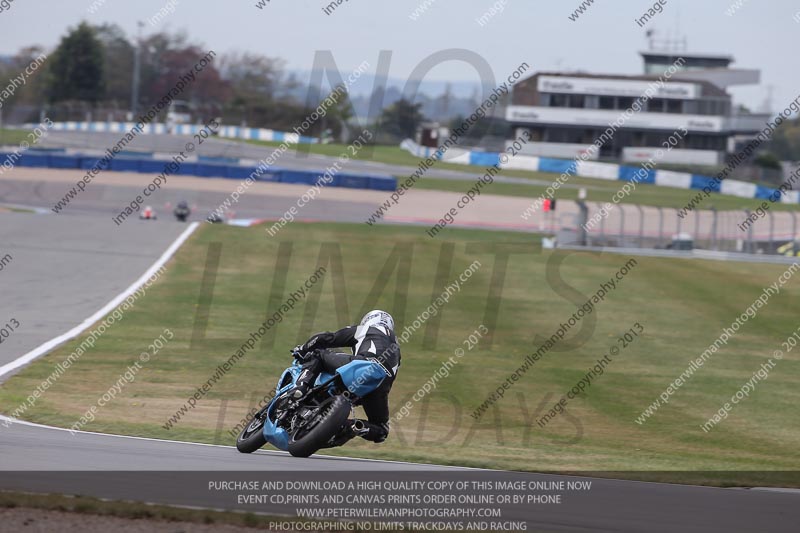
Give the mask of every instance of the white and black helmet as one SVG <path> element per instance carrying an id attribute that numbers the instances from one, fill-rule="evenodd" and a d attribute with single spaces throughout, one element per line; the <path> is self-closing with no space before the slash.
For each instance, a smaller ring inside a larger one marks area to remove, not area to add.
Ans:
<path id="1" fill-rule="evenodd" d="M 393 334 L 394 330 L 394 320 L 390 314 L 381 310 L 373 310 L 366 314 L 362 319 L 359 326 L 366 328 L 373 327 L 384 330 L 387 335 Z"/>

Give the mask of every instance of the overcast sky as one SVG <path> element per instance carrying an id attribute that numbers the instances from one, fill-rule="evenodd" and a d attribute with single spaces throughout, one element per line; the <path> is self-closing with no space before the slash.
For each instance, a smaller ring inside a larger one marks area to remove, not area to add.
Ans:
<path id="1" fill-rule="evenodd" d="M 392 50 L 390 77 L 405 79 L 427 55 L 450 48 L 465 48 L 478 53 L 488 61 L 498 78 L 505 77 L 525 60 L 533 70 L 582 70 L 597 73 L 641 74 L 642 64 L 637 52 L 646 47 L 644 29 L 653 28 L 662 35 L 686 35 L 690 51 L 734 55 L 737 67 L 762 69 L 762 84 L 733 90 L 736 100 L 758 110 L 767 96 L 767 86 L 774 86 L 773 108 L 782 107 L 800 92 L 800 72 L 795 54 L 800 43 L 800 25 L 792 18 L 800 9 L 800 0 L 744 0 L 739 12 L 730 17 L 725 12 L 736 0 L 667 0 L 663 12 L 642 29 L 635 22 L 654 2 L 635 0 L 598 0 L 573 23 L 568 17 L 581 0 L 347 0 L 328 16 L 321 10 L 330 0 L 270 0 L 262 10 L 255 7 L 257 0 L 15 0 L 0 15 L 0 53 L 14 53 L 22 46 L 39 44 L 52 49 L 68 27 L 84 19 L 94 23 L 115 22 L 133 36 L 137 20 L 147 21 L 165 6 L 174 5 L 176 10 L 157 26 L 145 26 L 145 34 L 164 29 L 187 31 L 191 39 L 219 53 L 235 50 L 250 51 L 285 58 L 290 69 L 310 70 L 316 50 L 331 50 L 343 74 L 365 61 L 377 68 L 379 50 Z M 437 67 L 429 74 L 429 79 L 479 81 L 474 68 L 452 60 Z M 505 8 L 482 27 L 475 21 L 495 4 Z M 416 22 L 409 15 L 425 1 L 431 6 Z M 93 2 L 99 6 L 93 14 L 88 11 Z"/>

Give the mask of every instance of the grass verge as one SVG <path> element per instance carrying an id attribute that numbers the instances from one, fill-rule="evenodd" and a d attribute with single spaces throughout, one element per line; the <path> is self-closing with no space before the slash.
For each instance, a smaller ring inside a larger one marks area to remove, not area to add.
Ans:
<path id="1" fill-rule="evenodd" d="M 640 184 L 632 194 L 622 199 L 621 203 L 680 209 L 684 207 L 695 193 L 689 190 L 645 184 Z M 548 186 L 558 178 L 558 174 L 534 171 L 503 170 L 500 175 L 544 182 L 548 185 L 535 183 L 527 184 L 494 183 L 487 191 L 499 195 L 538 198 L 544 194 Z M 373 146 L 371 152 L 365 149 L 355 154 L 354 159 L 397 165 L 404 165 L 416 168 L 421 160 L 399 147 L 387 146 Z M 625 182 L 571 176 L 566 184 L 587 188 L 587 201 L 604 203 L 609 201 Z M 703 205 L 703 209 L 734 210 L 755 209 L 764 201 L 720 194 L 715 194 Z M 473 184 L 469 181 L 451 180 L 427 176 L 417 182 L 416 187 L 422 189 L 464 192 Z M 345 153 L 350 154 L 347 146 L 339 144 L 304 145 L 310 154 L 337 157 Z M 441 162 L 437 162 L 434 168 L 474 174 L 484 174 L 486 168 Z M 576 200 L 578 196 L 578 189 L 561 187 L 554 195 L 555 199 Z M 771 205 L 773 211 L 797 210 L 799 206 L 777 202 Z M 266 141 L 246 141 L 247 143 L 274 148 L 281 143 Z M 407 175 L 399 175 L 398 180 L 407 179 Z"/>
<path id="2" fill-rule="evenodd" d="M 370 308 L 386 308 L 394 314 L 399 331 L 415 321 L 437 295 L 476 259 L 482 265 L 435 318 L 428 319 L 403 347 L 403 363 L 392 394 L 392 413 L 411 400 L 409 415 L 393 425 L 390 441 L 380 446 L 358 441 L 330 453 L 373 458 L 531 471 L 626 472 L 630 478 L 658 477 L 657 472 L 712 472 L 699 477 L 712 484 L 781 485 L 778 473 L 800 470 L 794 443 L 800 439 L 800 427 L 788 420 L 799 400 L 800 361 L 790 352 L 752 394 L 709 434 L 699 426 L 721 408 L 797 327 L 800 304 L 798 279 L 789 282 L 651 418 L 639 426 L 635 418 L 785 270 L 785 266 L 637 257 L 635 267 L 605 299 L 477 421 L 469 415 L 529 355 L 630 259 L 618 254 L 543 252 L 536 238 L 524 234 L 447 229 L 434 241 L 414 227 L 322 223 L 289 225 L 274 239 L 267 238 L 263 227 L 243 228 L 204 225 L 180 250 L 156 285 L 24 414 L 28 420 L 70 428 L 167 327 L 175 336 L 85 429 L 95 431 L 233 445 L 231 430 L 252 405 L 273 387 L 280 371 L 291 363 L 286 350 L 315 332 L 351 324 Z M 164 426 L 182 405 L 320 263 L 329 270 L 304 300 L 172 427 Z M 80 344 L 80 337 L 24 369 L 0 388 L 1 409 L 8 414 Z M 645 330 L 559 415 L 542 428 L 535 423 L 638 321 Z M 208 251 L 221 245 L 213 293 L 200 294 Z M 483 323 L 492 333 L 470 350 L 464 341 Z M 415 402 L 413 396 L 438 372 L 440 377 L 431 391 Z M 441 367 L 460 347 L 467 354 L 443 374 Z"/>
<path id="3" fill-rule="evenodd" d="M 639 184 L 634 192 L 621 201 L 621 205 L 637 205 L 679 209 L 683 208 L 694 193 L 688 190 Z M 495 182 L 483 191 L 489 194 L 517 197 L 539 198 L 545 194 L 547 187 L 539 185 L 516 184 Z M 713 208 L 721 211 L 749 209 L 753 212 L 764 200 L 740 198 L 734 196 L 714 194 L 702 206 L 703 210 Z M 586 201 L 600 203 L 610 202 L 624 182 L 598 180 L 586 186 L 587 192 Z M 436 178 L 424 178 L 414 186 L 419 189 L 439 190 L 466 193 L 474 182 Z M 578 190 L 561 188 L 554 196 L 557 200 L 578 200 Z M 770 210 L 779 211 L 799 210 L 797 205 L 777 202 L 770 205 Z M 579 182 L 570 180 L 574 185 Z"/>
<path id="4" fill-rule="evenodd" d="M 0 145 L 19 145 L 23 141 L 30 140 L 30 132 L 20 129 L 12 129 L 0 128 Z"/>

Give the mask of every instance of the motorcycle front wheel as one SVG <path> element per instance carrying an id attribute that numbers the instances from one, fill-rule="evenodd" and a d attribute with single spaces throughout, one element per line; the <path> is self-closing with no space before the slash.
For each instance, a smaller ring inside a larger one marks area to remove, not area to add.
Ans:
<path id="1" fill-rule="evenodd" d="M 236 446 L 238 451 L 242 453 L 251 453 L 259 449 L 266 444 L 266 440 L 263 434 L 263 431 L 266 415 L 263 411 L 256 414 L 247 426 L 241 432 L 237 439 Z"/>

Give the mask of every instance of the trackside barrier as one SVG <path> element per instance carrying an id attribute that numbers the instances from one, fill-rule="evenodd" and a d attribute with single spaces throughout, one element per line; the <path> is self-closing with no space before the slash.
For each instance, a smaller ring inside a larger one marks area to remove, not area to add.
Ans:
<path id="1" fill-rule="evenodd" d="M 641 167 L 624 166 L 608 163 L 568 160 L 522 155 L 509 157 L 507 164 L 499 163 L 500 153 L 472 152 L 459 149 L 459 155 L 453 158 L 450 153 L 456 148 L 452 148 L 444 154 L 443 160 L 449 163 L 477 165 L 486 167 L 496 165 L 503 168 L 573 175 L 586 178 L 627 181 L 634 181 L 638 177 L 639 182 L 674 188 L 701 190 L 707 186 L 713 192 L 746 198 L 767 199 L 778 191 L 770 188 L 738 180 L 727 179 L 718 184 L 712 177 L 679 172 L 660 170 L 641 171 Z M 420 158 L 439 159 L 435 149 L 419 145 L 410 139 L 406 139 L 400 144 L 401 148 Z M 800 191 L 788 191 L 780 194 L 780 202 L 785 203 L 800 203 Z"/>
<path id="2" fill-rule="evenodd" d="M 15 166 L 28 167 L 89 170 L 102 161 L 103 156 L 44 152 L 30 150 L 20 155 Z M 195 161 L 184 161 L 174 174 L 210 178 L 247 179 L 256 169 L 255 165 L 227 164 L 207 159 L 199 159 Z M 347 173 L 337 173 L 327 186 L 392 191 L 397 189 L 396 177 L 380 175 L 366 175 Z M 118 156 L 110 161 L 109 170 L 114 171 L 156 174 L 162 172 L 169 160 L 154 159 L 152 154 L 141 154 L 141 157 L 124 157 Z M 324 171 L 300 170 L 271 167 L 268 171 L 261 174 L 256 181 L 311 185 L 318 182 Z M 5 160 L 11 153 L 0 152 L 0 160 Z M 105 164 L 101 163 L 100 168 L 104 168 Z"/>
<path id="3" fill-rule="evenodd" d="M 292 132 L 284 132 L 261 128 L 251 128 L 236 126 L 228 126 L 222 125 L 217 131 L 217 135 L 222 138 L 229 138 L 281 142 L 286 142 L 290 144 L 314 144 L 320 142 L 317 138 L 300 135 Z M 55 122 L 51 130 L 58 131 L 105 132 L 125 133 L 135 126 L 136 122 L 70 122 Z M 142 134 L 163 134 L 192 135 L 199 134 L 206 126 L 194 124 L 176 124 L 169 126 L 163 123 L 151 123 L 144 126 Z"/>

